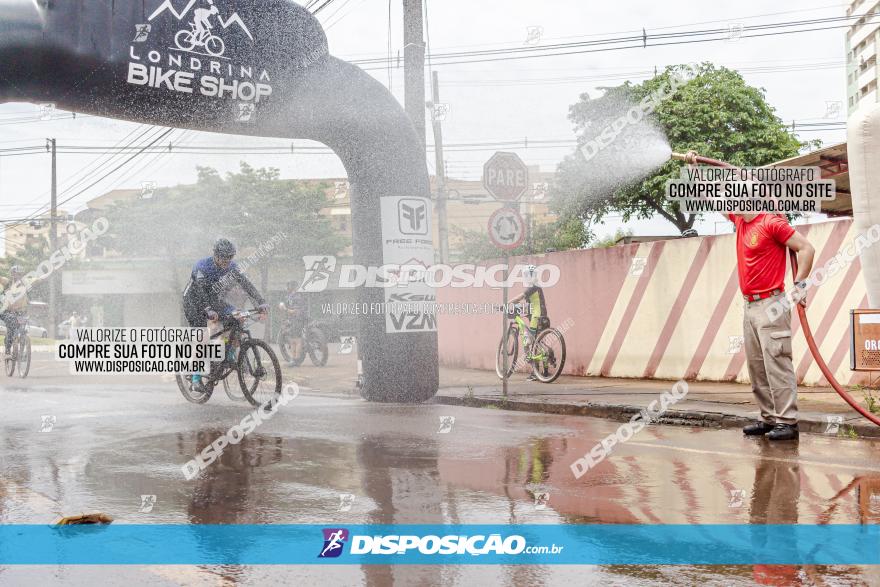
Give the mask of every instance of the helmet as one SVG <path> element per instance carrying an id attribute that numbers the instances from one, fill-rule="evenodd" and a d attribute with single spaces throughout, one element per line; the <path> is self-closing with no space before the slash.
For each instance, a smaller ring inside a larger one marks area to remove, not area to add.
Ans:
<path id="1" fill-rule="evenodd" d="M 23 274 L 24 272 L 21 266 L 17 265 L 13 265 L 10 269 L 10 273 L 15 274 Z"/>
<path id="2" fill-rule="evenodd" d="M 236 249 L 232 242 L 224 238 L 220 238 L 215 243 L 213 249 L 214 255 L 223 258 L 230 258 L 234 257 L 236 253 Z"/>
<path id="3" fill-rule="evenodd" d="M 524 275 L 526 281 L 530 286 L 535 284 L 537 280 L 537 268 L 534 264 L 530 264 L 525 268 Z"/>

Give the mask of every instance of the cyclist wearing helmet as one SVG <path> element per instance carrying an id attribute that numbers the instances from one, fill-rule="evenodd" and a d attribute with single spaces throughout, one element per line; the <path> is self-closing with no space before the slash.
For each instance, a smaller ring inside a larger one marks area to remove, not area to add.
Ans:
<path id="1" fill-rule="evenodd" d="M 255 287 L 241 271 L 233 260 L 237 249 L 229 240 L 222 238 L 214 243 L 213 256 L 202 259 L 194 265 L 189 282 L 183 294 L 183 309 L 190 327 L 207 327 L 207 320 L 228 320 L 234 310 L 233 306 L 225 302 L 225 294 L 236 284 L 254 300 L 260 311 L 264 313 L 268 311 L 268 305 Z M 202 385 L 201 378 L 197 373 L 192 376 L 193 387 L 197 388 Z"/>
<path id="2" fill-rule="evenodd" d="M 534 340 L 539 331 L 549 328 L 550 322 L 547 314 L 547 310 L 543 291 L 541 287 L 537 285 L 537 270 L 536 266 L 531 264 L 526 267 L 524 274 L 528 288 L 521 294 L 513 298 L 509 303 L 514 304 L 524 299 L 528 301 L 529 305 L 529 332 L 530 340 Z M 530 379 L 534 379 L 534 375 L 530 375 Z"/>
<path id="3" fill-rule="evenodd" d="M 15 265 L 10 268 L 10 278 L 0 276 L 0 286 L 3 290 L 3 295 L 0 302 L 0 318 L 6 326 L 5 347 L 5 352 L 7 359 L 11 359 L 10 353 L 12 341 L 17 333 L 19 325 L 19 317 L 25 314 L 29 301 L 25 288 L 21 281 L 25 271 L 19 266 Z"/>
<path id="4" fill-rule="evenodd" d="M 184 312 L 190 327 L 206 327 L 208 319 L 214 320 L 228 318 L 235 308 L 224 301 L 225 295 L 233 285 L 239 285 L 255 302 L 261 311 L 267 311 L 268 305 L 255 287 L 241 271 L 233 260 L 236 253 L 235 247 L 229 240 L 222 238 L 215 242 L 212 256 L 198 261 L 193 268 L 190 281 L 183 294 Z"/>
<path id="5" fill-rule="evenodd" d="M 297 357 L 300 355 L 302 342 L 302 332 L 305 326 L 307 317 L 307 302 L 304 294 L 298 291 L 300 285 L 296 280 L 287 282 L 287 295 L 282 305 L 288 316 L 288 330 L 291 334 L 290 343 L 292 357 Z"/>
<path id="6" fill-rule="evenodd" d="M 194 30 L 195 37 L 200 43 L 213 27 L 210 22 L 211 16 L 219 14 L 217 7 L 213 4 L 213 0 L 208 0 L 209 8 L 200 7 L 193 11 L 195 31 Z"/>

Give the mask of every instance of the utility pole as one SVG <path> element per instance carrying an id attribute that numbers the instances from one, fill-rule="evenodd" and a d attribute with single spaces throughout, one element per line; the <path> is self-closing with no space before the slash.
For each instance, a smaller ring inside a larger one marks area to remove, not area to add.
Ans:
<path id="1" fill-rule="evenodd" d="M 436 201 L 436 207 L 438 219 L 438 229 L 440 244 L 440 262 L 446 265 L 449 261 L 447 203 L 446 178 L 441 121 L 436 109 L 439 104 L 439 81 L 438 74 L 435 70 L 432 74 L 432 102 L 430 103 L 435 150 L 435 161 L 437 190 Z"/>
<path id="2" fill-rule="evenodd" d="M 58 249 L 56 224 L 57 216 L 57 170 L 56 139 L 47 139 L 47 150 L 51 150 L 51 187 L 50 220 L 49 224 L 50 228 L 49 238 L 50 248 L 50 254 Z M 57 335 L 56 330 L 60 313 L 58 307 L 59 297 L 57 289 L 57 276 L 54 271 L 49 277 L 49 288 L 50 292 L 49 307 L 49 329 L 50 337 L 54 339 Z"/>
<path id="3" fill-rule="evenodd" d="M 403 0 L 404 34 L 404 70 L 405 82 L 404 102 L 405 110 L 415 127 L 420 138 L 424 151 L 426 142 L 425 107 L 425 79 L 424 74 L 425 52 L 423 17 L 423 5 L 422 0 Z"/>

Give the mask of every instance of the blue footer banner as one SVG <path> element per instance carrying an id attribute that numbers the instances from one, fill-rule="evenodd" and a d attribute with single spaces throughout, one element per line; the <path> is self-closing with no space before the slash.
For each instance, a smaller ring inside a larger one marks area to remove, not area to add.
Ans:
<path id="1" fill-rule="evenodd" d="M 136 564 L 189 565 L 338 564 L 527 564 L 654 565 L 847 564 L 880 565 L 880 527 L 872 525 L 335 525 L 113 525 L 99 526 L 0 525 L 0 565 Z"/>

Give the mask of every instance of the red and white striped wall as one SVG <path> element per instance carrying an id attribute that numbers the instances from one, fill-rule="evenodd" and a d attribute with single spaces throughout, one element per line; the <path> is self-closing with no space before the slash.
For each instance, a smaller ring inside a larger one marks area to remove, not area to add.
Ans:
<path id="1" fill-rule="evenodd" d="M 640 378 L 687 379 L 748 382 L 748 376 L 742 344 L 742 301 L 736 274 L 735 234 L 625 245 L 604 249 L 571 251 L 511 259 L 511 263 L 553 263 L 560 268 L 561 278 L 556 286 L 544 289 L 550 317 L 554 325 L 570 320 L 571 327 L 565 334 L 568 353 L 566 374 Z M 811 291 L 807 313 L 824 358 L 841 383 L 850 384 L 864 381 L 849 370 L 849 309 L 868 307 L 860 264 L 858 259 Z M 446 314 L 438 316 L 441 365 L 492 369 L 503 322 L 499 314 Z M 818 251 L 814 267 L 822 266 L 855 240 L 856 233 L 850 218 L 797 227 Z M 793 319 L 793 355 L 799 383 L 810 385 L 826 383 L 808 351 L 796 315 Z M 438 288 L 439 303 L 481 304 L 502 301 L 500 288 Z M 521 290 L 513 288 L 511 297 Z"/>

